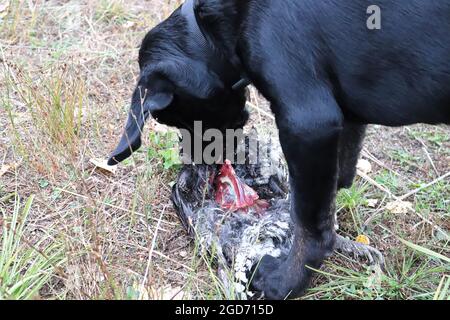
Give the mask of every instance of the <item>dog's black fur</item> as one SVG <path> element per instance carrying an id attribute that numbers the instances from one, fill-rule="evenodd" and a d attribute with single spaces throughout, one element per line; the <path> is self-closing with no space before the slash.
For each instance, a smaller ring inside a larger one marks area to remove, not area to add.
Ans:
<path id="1" fill-rule="evenodd" d="M 292 252 L 283 259 L 265 258 L 252 284 L 269 298 L 279 299 L 301 295 L 308 285 L 312 271 L 305 266 L 317 268 L 332 251 L 335 241 L 333 205 L 337 189 L 351 186 L 355 173 L 355 168 L 367 124 L 398 126 L 419 123 L 450 124 L 450 0 L 431 1 L 415 0 L 320 0 L 198 0 L 195 9 L 199 25 L 217 55 L 216 62 L 199 50 L 179 9 L 145 37 L 140 53 L 141 76 L 132 103 L 132 110 L 142 115 L 133 126 L 132 115 L 122 142 L 109 163 L 120 162 L 140 146 L 140 131 L 149 112 L 160 121 L 172 126 L 190 128 L 194 120 L 203 120 L 207 128 L 238 128 L 247 121 L 244 89 L 232 90 L 231 86 L 245 73 L 261 93 L 269 100 L 279 128 L 280 138 L 291 176 L 292 216 L 297 225 L 296 239 Z M 377 4 L 382 9 L 382 30 L 369 30 L 366 25 L 368 5 Z M 148 93 L 140 100 L 139 91 Z M 210 68 L 219 62 L 223 68 Z"/>

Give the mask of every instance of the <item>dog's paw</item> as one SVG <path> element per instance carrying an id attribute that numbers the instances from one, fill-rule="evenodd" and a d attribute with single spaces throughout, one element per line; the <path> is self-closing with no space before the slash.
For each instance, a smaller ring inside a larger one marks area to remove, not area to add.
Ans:
<path id="1" fill-rule="evenodd" d="M 262 293 L 262 297 L 272 300 L 283 300 L 289 297 L 293 289 L 294 288 L 290 288 L 290 284 L 286 276 L 286 266 L 284 266 L 285 261 L 279 258 L 275 258 L 271 256 L 264 256 L 259 264 L 252 281 L 252 291 Z"/>
<path id="2" fill-rule="evenodd" d="M 313 239 L 295 239 L 293 247 L 289 256 L 280 258 L 275 258 L 271 256 L 265 256 L 261 261 L 254 275 L 251 287 L 252 291 L 262 292 L 264 297 L 271 300 L 280 300 L 299 297 L 303 295 L 308 287 L 313 273 L 313 269 L 319 269 L 324 259 L 332 250 L 333 246 L 325 246 L 324 243 Z"/>

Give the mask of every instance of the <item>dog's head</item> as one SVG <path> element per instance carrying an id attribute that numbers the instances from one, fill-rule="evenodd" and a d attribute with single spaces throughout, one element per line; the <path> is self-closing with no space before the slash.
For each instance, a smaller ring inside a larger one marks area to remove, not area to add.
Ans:
<path id="1" fill-rule="evenodd" d="M 141 135 L 146 121 L 150 116 L 162 124 L 188 130 L 192 132 L 195 121 L 202 121 L 202 129 L 236 129 L 244 126 L 249 117 L 245 108 L 246 94 L 246 88 L 233 89 L 233 84 L 239 81 L 241 75 L 236 67 L 212 48 L 205 49 L 205 45 L 199 37 L 198 33 L 194 31 L 180 8 L 167 19 L 148 33 L 142 43 L 139 55 L 140 75 L 136 88 L 133 94 L 128 119 L 123 136 L 118 146 L 111 156 L 108 164 L 113 165 L 126 159 L 141 146 Z"/>

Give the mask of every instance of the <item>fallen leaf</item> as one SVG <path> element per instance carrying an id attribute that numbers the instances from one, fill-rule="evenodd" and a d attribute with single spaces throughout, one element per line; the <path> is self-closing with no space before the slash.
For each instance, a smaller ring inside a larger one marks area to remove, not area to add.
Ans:
<path id="1" fill-rule="evenodd" d="M 183 291 L 181 287 L 177 287 L 173 288 L 169 286 L 170 287 L 165 288 L 163 296 L 163 300 L 183 300 L 185 296 L 185 292 Z"/>
<path id="2" fill-rule="evenodd" d="M 179 254 L 182 258 L 186 258 L 188 254 L 186 251 L 183 250 L 179 252 Z"/>
<path id="3" fill-rule="evenodd" d="M 371 163 L 367 160 L 363 159 L 360 159 L 357 164 L 357 169 L 363 173 L 367 175 L 368 174 L 371 172 L 372 172 L 372 167 Z"/>
<path id="4" fill-rule="evenodd" d="M 408 211 L 413 209 L 413 205 L 411 202 L 405 201 L 397 200 L 392 202 L 391 202 L 386 205 L 386 209 L 392 213 L 397 214 L 404 214 L 408 213 Z"/>
<path id="5" fill-rule="evenodd" d="M 124 29 L 125 28 L 128 29 L 134 27 L 136 23 L 132 21 L 129 21 L 123 24 Z"/>
<path id="6" fill-rule="evenodd" d="M 367 207 L 374 208 L 376 208 L 377 204 L 378 206 L 379 200 L 377 199 L 367 199 Z"/>
<path id="7" fill-rule="evenodd" d="M 139 282 L 134 282 L 133 285 L 128 288 L 128 294 L 131 299 L 136 300 L 189 300 L 189 295 L 184 291 L 182 287 L 173 287 L 170 285 L 163 287 L 151 287 L 143 286 Z"/>
<path id="8" fill-rule="evenodd" d="M 177 301 L 186 299 L 186 294 L 182 289 L 181 287 L 173 287 L 169 285 L 168 286 L 161 288 L 150 288 L 148 293 L 151 300 L 175 300 Z"/>
<path id="9" fill-rule="evenodd" d="M 380 289 L 382 284 L 383 274 L 382 268 L 378 265 L 377 264 L 370 267 L 369 266 L 368 272 L 370 273 L 368 277 L 366 282 L 364 284 L 366 288 L 373 289 Z"/>
<path id="10" fill-rule="evenodd" d="M 433 258 L 439 259 L 447 263 L 450 263 L 450 257 L 448 257 L 434 251 L 419 245 L 413 243 L 408 241 L 401 238 L 398 238 L 403 244 L 409 247 L 414 250 Z"/>
<path id="11" fill-rule="evenodd" d="M 370 239 L 365 235 L 359 235 L 356 239 L 355 241 L 358 243 L 360 243 L 366 245 L 370 245 Z"/>
<path id="12" fill-rule="evenodd" d="M 115 174 L 117 170 L 117 166 L 110 166 L 107 164 L 107 160 L 105 159 L 104 159 L 95 158 L 90 160 L 91 163 L 98 168 L 113 174 Z"/>
<path id="13" fill-rule="evenodd" d="M 10 170 L 10 165 L 2 165 L 2 167 L 0 169 L 0 177 L 4 175 L 4 174 Z"/>
<path id="14" fill-rule="evenodd" d="M 6 16 L 8 12 L 9 6 L 10 6 L 9 1 L 8 1 L 4 3 L 0 3 L 0 18 L 2 18 Z"/>
<path id="15" fill-rule="evenodd" d="M 10 164 L 2 165 L 0 169 L 0 177 L 6 174 L 7 172 L 15 170 L 19 165 L 18 163 L 14 163 Z"/>
<path id="16" fill-rule="evenodd" d="M 149 126 L 151 129 L 151 131 L 163 134 L 167 133 L 170 131 L 169 127 L 161 124 L 156 121 L 157 120 L 152 119 L 149 125 Z"/>

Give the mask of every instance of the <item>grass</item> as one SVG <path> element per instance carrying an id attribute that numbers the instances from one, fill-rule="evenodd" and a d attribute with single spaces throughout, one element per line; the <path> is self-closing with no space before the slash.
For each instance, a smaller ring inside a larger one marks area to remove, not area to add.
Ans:
<path id="1" fill-rule="evenodd" d="M 122 0 L 109 1 L 103 0 L 98 3 L 97 8 L 95 15 L 96 20 L 108 24 L 122 24 L 132 19 L 132 15 L 129 14 L 126 7 L 126 2 Z"/>
<path id="2" fill-rule="evenodd" d="M 154 131 L 148 126 L 143 149 L 119 167 L 115 174 L 95 169 L 89 161 L 93 158 L 106 158 L 120 137 L 132 90 L 138 73 L 137 54 L 139 43 L 149 29 L 168 15 L 181 2 L 172 0 L 130 1 L 31 1 L 11 0 L 0 11 L 0 210 L 1 216 L 0 299 L 155 299 L 179 297 L 199 299 L 238 298 L 235 292 L 227 292 L 217 275 L 216 264 L 209 256 L 202 254 L 197 242 L 187 237 L 169 201 L 170 191 L 178 170 L 176 163 L 177 150 L 172 131 Z M 450 143 L 448 127 L 414 126 L 410 128 L 387 129 L 374 126 L 369 131 L 363 155 L 373 166 L 369 181 L 360 177 L 350 189 L 341 191 L 337 199 L 342 234 L 351 238 L 363 233 L 386 255 L 386 270 L 372 270 L 361 262 L 337 255 L 330 259 L 320 271 L 305 299 L 449 299 L 449 261 L 438 257 L 449 257 L 448 234 L 450 227 L 450 183 L 448 177 L 406 198 L 415 210 L 406 214 L 395 214 L 385 209 L 387 203 L 437 179 L 450 171 Z M 252 126 L 275 131 L 267 102 L 251 89 Z"/>
<path id="3" fill-rule="evenodd" d="M 54 239 L 44 234 L 35 238 L 33 244 L 26 240 L 27 228 L 30 228 L 28 217 L 32 209 L 34 196 L 29 197 L 21 206 L 21 199 L 15 195 L 15 205 L 11 216 L 7 216 L 5 211 L 1 210 L 0 222 L 2 228 L 1 237 L 0 266 L 0 300 L 7 299 L 36 299 L 40 297 L 40 294 L 46 291 L 46 286 L 50 286 L 55 281 L 58 276 L 58 270 L 64 262 L 64 245 L 58 239 Z"/>
<path id="4" fill-rule="evenodd" d="M 410 242 L 404 241 L 405 246 L 398 249 L 393 249 L 391 254 L 396 256 L 395 261 L 389 259 L 384 271 L 376 267 L 362 266 L 348 258 L 341 256 L 337 258 L 339 262 L 332 261 L 327 263 L 323 270 L 318 270 L 319 278 L 318 282 L 324 282 L 312 289 L 306 298 L 323 299 L 357 299 L 370 300 L 387 299 L 391 300 L 412 299 L 426 300 L 431 299 L 449 299 L 446 274 L 450 273 L 450 266 L 448 258 L 439 253 L 414 244 Z"/>
<path id="5" fill-rule="evenodd" d="M 448 298 L 450 295 L 450 277 L 448 276 L 443 276 L 443 277 L 436 291 L 434 298 L 434 300 L 448 300 Z"/>

